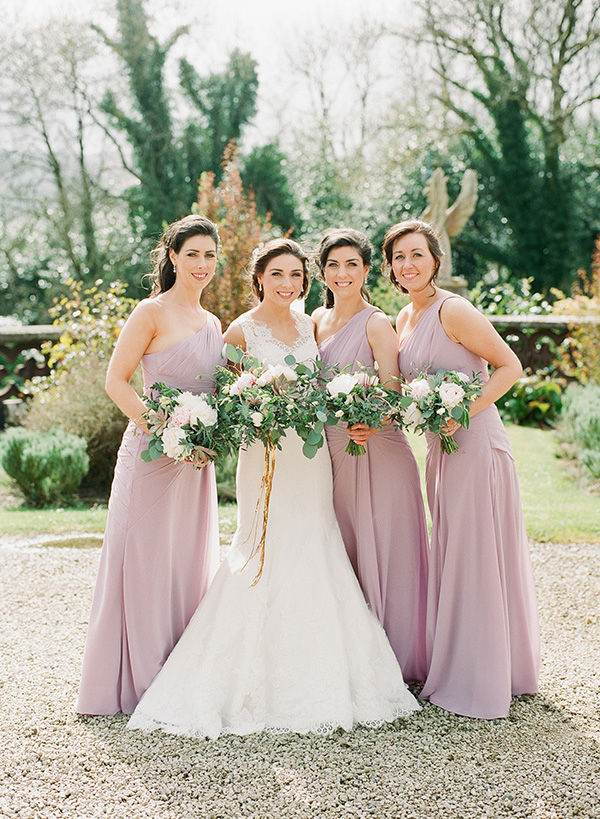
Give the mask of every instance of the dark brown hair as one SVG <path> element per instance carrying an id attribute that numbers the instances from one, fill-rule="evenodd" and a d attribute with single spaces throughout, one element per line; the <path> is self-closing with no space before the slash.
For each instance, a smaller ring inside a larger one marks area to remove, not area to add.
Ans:
<path id="1" fill-rule="evenodd" d="M 217 250 L 219 246 L 219 237 L 218 230 L 215 224 L 205 217 L 198 215 L 189 215 L 168 226 L 163 234 L 159 243 L 153 252 L 155 259 L 154 269 L 150 275 L 152 283 L 152 295 L 158 295 L 172 288 L 175 283 L 176 276 L 173 264 L 170 257 L 170 250 L 177 254 L 187 240 L 195 236 L 202 235 L 208 236 L 214 240 Z"/>
<path id="2" fill-rule="evenodd" d="M 325 285 L 325 278 L 324 270 L 330 252 L 334 249 L 342 247 L 351 247 L 357 250 L 365 266 L 369 267 L 371 263 L 373 247 L 365 234 L 352 228 L 340 228 L 327 231 L 322 238 L 316 254 L 316 258 L 318 270 L 317 279 Z M 334 297 L 332 291 L 325 286 L 324 306 L 328 309 L 334 307 Z M 370 296 L 364 283 L 361 289 L 361 296 L 370 303 Z"/>
<path id="3" fill-rule="evenodd" d="M 298 243 L 288 238 L 281 238 L 272 240 L 258 247 L 253 254 L 249 269 L 252 292 L 261 302 L 264 297 L 258 278 L 263 273 L 271 260 L 282 255 L 291 255 L 301 261 L 303 269 L 303 284 L 300 297 L 304 297 L 308 291 L 310 282 L 310 275 L 307 255 Z"/>
<path id="4" fill-rule="evenodd" d="M 424 236 L 427 242 L 429 250 L 434 260 L 434 271 L 429 283 L 433 283 L 437 277 L 444 252 L 441 246 L 439 237 L 432 226 L 422 220 L 406 220 L 390 227 L 384 237 L 382 250 L 389 269 L 389 277 L 392 284 L 403 292 L 409 292 L 396 280 L 392 267 L 392 258 L 394 245 L 398 239 L 410 234 L 416 233 Z"/>

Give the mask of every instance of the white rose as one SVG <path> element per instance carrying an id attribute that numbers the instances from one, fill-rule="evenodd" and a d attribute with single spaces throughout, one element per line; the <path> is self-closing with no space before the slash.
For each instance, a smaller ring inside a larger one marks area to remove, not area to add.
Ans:
<path id="1" fill-rule="evenodd" d="M 262 387 L 270 383 L 274 379 L 273 373 L 269 370 L 265 370 L 257 379 L 257 386 Z"/>
<path id="2" fill-rule="evenodd" d="M 295 382 L 298 380 L 298 376 L 296 372 L 289 366 L 285 364 L 277 364 L 270 368 L 269 370 L 274 378 L 278 378 L 282 377 L 289 382 Z"/>
<path id="3" fill-rule="evenodd" d="M 203 396 L 199 396 L 188 392 L 184 392 L 178 398 L 178 404 L 189 410 L 190 414 L 190 419 L 189 423 L 193 426 L 197 426 L 200 424 L 206 427 L 212 426 L 217 423 L 218 417 L 216 409 L 209 404 Z"/>
<path id="4" fill-rule="evenodd" d="M 469 376 L 464 373 L 460 371 L 456 371 L 455 375 L 461 382 L 466 383 L 470 382 L 470 380 Z"/>
<path id="5" fill-rule="evenodd" d="M 190 410 L 190 420 L 192 427 L 201 424 L 206 427 L 212 427 L 217 423 L 218 417 L 217 410 L 204 400 Z"/>
<path id="6" fill-rule="evenodd" d="M 167 456 L 176 460 L 181 460 L 185 453 L 185 441 L 186 435 L 179 427 L 167 427 L 162 435 L 163 451 Z"/>
<path id="7" fill-rule="evenodd" d="M 264 417 L 261 412 L 257 411 L 254 412 L 250 414 L 250 418 L 255 427 L 259 427 L 264 419 Z"/>
<path id="8" fill-rule="evenodd" d="M 442 383 L 438 389 L 439 396 L 445 408 L 451 409 L 457 406 L 462 400 L 465 394 L 464 389 L 458 385 L 450 383 Z"/>
<path id="9" fill-rule="evenodd" d="M 355 374 L 343 373 L 334 377 L 327 385 L 327 390 L 332 397 L 337 397 L 341 394 L 348 395 L 356 384 L 359 382 Z"/>
<path id="10" fill-rule="evenodd" d="M 416 403 L 412 402 L 407 408 L 402 409 L 402 418 L 405 425 L 415 428 L 422 422 L 422 413 Z"/>

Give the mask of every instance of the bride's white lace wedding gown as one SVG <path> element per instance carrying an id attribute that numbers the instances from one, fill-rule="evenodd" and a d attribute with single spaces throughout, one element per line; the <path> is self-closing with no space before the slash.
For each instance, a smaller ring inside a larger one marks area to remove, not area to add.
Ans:
<path id="1" fill-rule="evenodd" d="M 302 454 L 302 440 L 291 430 L 281 439 L 282 449 L 277 451 L 268 520 L 265 563 L 260 581 L 252 587 L 258 568 L 258 556 L 243 567 L 261 530 L 254 517 L 265 461 L 265 448 L 258 442 L 241 452 L 237 475 L 238 527 L 230 549 L 193 618 L 161 670 L 136 709 L 127 727 L 214 738 L 221 733 L 247 734 L 260 731 L 329 733 L 337 728 L 351 729 L 356 723 L 371 724 L 389 721 L 420 708 L 406 687 L 397 660 L 378 621 L 367 606 L 345 551 L 333 510 L 331 462 L 325 445 L 311 461 Z M 240 320 L 249 354 L 270 365 L 280 363 L 290 352 L 299 361 L 314 360 L 317 355 L 310 318 L 297 313 L 298 341 L 291 347 L 274 338 L 267 327 L 244 315 Z"/>

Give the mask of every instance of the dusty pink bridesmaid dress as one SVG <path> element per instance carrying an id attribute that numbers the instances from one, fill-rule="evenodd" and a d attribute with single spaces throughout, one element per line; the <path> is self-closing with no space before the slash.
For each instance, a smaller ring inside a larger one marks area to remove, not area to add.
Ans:
<path id="1" fill-rule="evenodd" d="M 146 446 L 147 435 L 135 432 L 131 422 L 124 435 L 119 452 L 110 496 L 108 517 L 98 576 L 91 609 L 77 711 L 86 714 L 111 715 L 120 712 L 131 714 L 186 627 L 213 578 L 219 563 L 218 514 L 214 468 L 211 464 L 201 470 L 165 457 L 149 463 L 142 462 L 140 454 Z M 218 320 L 209 313 L 208 322 L 199 332 L 156 353 L 143 355 L 142 362 L 145 390 L 158 381 L 196 393 L 212 390 L 214 369 L 222 360 L 223 340 Z M 206 374 L 201 382 L 196 376 Z"/>
<path id="2" fill-rule="evenodd" d="M 404 433 L 391 428 L 379 431 L 369 439 L 364 456 L 353 456 L 344 452 L 349 439 L 345 425 L 326 428 L 334 475 L 334 507 L 348 555 L 368 603 L 383 626 L 400 665 L 405 682 L 423 682 L 426 673 L 425 629 L 428 552 L 428 535 L 417 463 Z M 378 308 L 369 306 L 355 316 L 339 331 L 323 341 L 319 348 L 320 355 L 327 363 L 341 367 L 362 365 L 375 373 L 373 354 L 366 335 L 367 321 Z"/>
<path id="3" fill-rule="evenodd" d="M 507 716 L 512 695 L 537 692 L 539 668 L 539 628 L 533 577 L 515 467 L 507 434 L 494 404 L 472 418 L 469 430 L 459 429 L 455 435 L 459 452 L 441 455 L 438 437 L 428 436 L 426 470 L 428 499 L 432 517 L 432 531 L 427 616 L 428 675 L 421 696 L 454 713 L 489 719 Z M 408 380 L 418 371 L 459 370 L 469 375 L 479 371 L 487 381 L 487 362 L 447 336 L 440 322 L 440 310 L 445 300 L 456 296 L 448 295 L 431 305 L 401 345 L 398 366 Z"/>

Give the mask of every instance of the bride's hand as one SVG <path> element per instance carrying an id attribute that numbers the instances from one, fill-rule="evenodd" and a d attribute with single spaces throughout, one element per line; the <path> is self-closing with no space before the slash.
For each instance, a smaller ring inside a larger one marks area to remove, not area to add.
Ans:
<path id="1" fill-rule="evenodd" d="M 362 423 L 357 423 L 348 427 L 348 432 L 350 437 L 356 444 L 364 446 L 364 445 L 378 430 Z"/>

